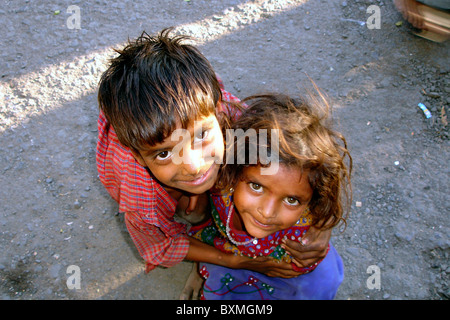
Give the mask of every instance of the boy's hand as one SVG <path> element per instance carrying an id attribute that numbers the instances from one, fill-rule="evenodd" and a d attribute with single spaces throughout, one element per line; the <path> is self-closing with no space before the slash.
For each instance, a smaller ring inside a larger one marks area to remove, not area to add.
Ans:
<path id="1" fill-rule="evenodd" d="M 201 295 L 200 293 L 202 289 L 204 280 L 200 275 L 198 272 L 198 262 L 194 262 L 192 270 L 187 280 L 184 288 L 179 298 L 181 300 L 199 300 Z"/>
<path id="2" fill-rule="evenodd" d="M 194 225 L 202 222 L 206 220 L 209 216 L 210 209 L 209 208 L 209 200 L 207 192 L 202 194 L 198 195 L 197 194 L 183 195 L 178 199 L 177 207 L 175 212 L 178 216 Z"/>
<path id="3" fill-rule="evenodd" d="M 311 266 L 325 257 L 327 252 L 329 242 L 331 237 L 332 229 L 322 230 L 316 228 L 311 226 L 303 238 L 302 243 L 301 243 L 287 239 L 283 240 L 282 248 L 284 249 L 294 258 L 293 261 L 298 267 L 307 267 Z"/>
<path id="4" fill-rule="evenodd" d="M 196 209 L 197 203 L 198 200 L 200 195 L 195 194 L 190 196 L 189 195 L 189 200 L 188 205 L 185 210 L 185 213 L 188 215 Z"/>
<path id="5" fill-rule="evenodd" d="M 243 257 L 245 261 L 242 261 L 237 269 L 245 269 L 255 271 L 266 275 L 272 277 L 291 278 L 296 277 L 302 274 L 293 270 L 292 265 L 288 263 L 282 262 L 277 262 L 270 258 L 266 257 L 259 257 L 252 259 L 247 258 L 249 257 Z"/>
<path id="6" fill-rule="evenodd" d="M 234 269 L 246 269 L 262 273 L 272 277 L 290 278 L 298 276 L 303 273 L 294 271 L 291 264 L 282 262 L 279 263 L 268 257 L 258 257 L 254 259 L 244 256 L 236 255 L 229 253 L 224 253 L 216 248 L 191 237 L 187 237 L 190 243 L 188 253 L 186 256 L 186 260 L 210 263 Z"/>

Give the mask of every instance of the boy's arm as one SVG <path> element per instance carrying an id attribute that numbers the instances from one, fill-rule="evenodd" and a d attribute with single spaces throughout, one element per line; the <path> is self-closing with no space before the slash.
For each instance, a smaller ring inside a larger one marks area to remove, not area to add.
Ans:
<path id="1" fill-rule="evenodd" d="M 312 266 L 322 260 L 327 255 L 329 242 L 332 234 L 332 229 L 321 229 L 311 226 L 307 232 L 301 243 L 287 239 L 283 240 L 282 248 L 286 250 L 294 259 L 294 263 L 300 268 L 304 268 Z"/>
<path id="2" fill-rule="evenodd" d="M 247 257 L 225 253 L 215 248 L 196 239 L 189 237 L 189 243 L 190 243 L 188 252 L 186 256 L 186 260 L 210 263 L 234 269 L 246 269 L 259 272 L 267 275 L 273 277 L 291 278 L 300 275 L 301 273 L 294 271 L 291 265 L 283 262 L 278 263 L 267 257 L 260 257 L 253 259 Z"/>
<path id="3" fill-rule="evenodd" d="M 156 266 L 171 267 L 183 261 L 189 249 L 189 241 L 185 235 L 180 234 L 175 237 L 170 237 L 166 235 L 157 227 L 143 221 L 139 213 L 132 212 L 125 212 L 125 223 L 131 237 L 139 253 L 146 263 L 146 272 L 153 270 Z"/>
<path id="4" fill-rule="evenodd" d="M 224 253 L 213 246 L 204 243 L 189 236 L 189 249 L 186 256 L 187 260 L 199 262 L 204 262 L 218 265 L 234 269 L 247 269 L 265 274 L 269 276 L 289 278 L 298 276 L 300 273 L 294 271 L 291 264 L 274 262 L 271 258 L 261 257 L 255 259 L 251 259 L 247 257 Z M 182 215 L 185 219 L 190 217 L 191 215 L 208 216 L 211 211 L 209 205 L 209 197 L 205 194 L 198 196 L 192 196 L 188 199 L 187 197 L 181 198 L 178 203 L 182 208 L 188 207 L 184 211 L 190 210 L 191 214 L 187 216 Z"/>
<path id="5" fill-rule="evenodd" d="M 302 274 L 294 271 L 291 265 L 286 263 L 278 263 L 266 257 L 260 257 L 253 259 L 237 255 L 224 253 L 214 247 L 193 238 L 182 235 L 175 237 L 168 237 L 161 232 L 157 227 L 144 222 L 140 218 L 139 214 L 132 212 L 127 212 L 125 215 L 125 222 L 130 235 L 140 254 L 146 263 L 146 273 L 159 265 L 166 267 L 171 267 L 186 259 L 186 260 L 210 263 L 236 269 L 246 269 L 256 271 L 274 277 L 292 278 Z"/>

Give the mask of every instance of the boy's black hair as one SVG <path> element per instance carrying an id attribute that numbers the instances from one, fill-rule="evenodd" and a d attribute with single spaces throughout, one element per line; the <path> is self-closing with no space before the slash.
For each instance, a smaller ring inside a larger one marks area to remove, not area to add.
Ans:
<path id="1" fill-rule="evenodd" d="M 162 30 L 157 36 L 151 36 L 144 32 L 134 41 L 129 40 L 127 45 L 121 50 L 114 50 L 120 55 L 110 60 L 111 64 L 102 76 L 99 85 L 98 99 L 100 108 L 115 131 L 121 144 L 136 151 L 144 150 L 148 145 L 152 146 L 161 142 L 168 137 L 179 123 L 185 129 L 192 120 L 215 113 L 217 103 L 222 100 L 221 90 L 215 73 L 209 62 L 198 49 L 189 44 L 181 43 L 189 37 L 179 35 L 170 37 L 173 27 Z"/>

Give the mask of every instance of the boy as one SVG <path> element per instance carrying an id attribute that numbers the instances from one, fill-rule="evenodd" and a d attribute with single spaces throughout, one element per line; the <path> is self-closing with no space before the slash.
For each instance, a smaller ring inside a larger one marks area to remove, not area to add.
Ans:
<path id="1" fill-rule="evenodd" d="M 214 184 L 224 152 L 224 143 L 220 123 L 225 108 L 224 101 L 231 103 L 240 101 L 222 89 L 208 60 L 193 46 L 181 42 L 186 38 L 182 36 L 169 37 L 170 29 L 166 29 L 154 38 L 144 33 L 135 41 L 130 43 L 122 50 L 116 50 L 120 55 L 111 60 L 111 64 L 100 80 L 98 97 L 100 108 L 98 124 L 99 134 L 97 149 L 97 165 L 100 179 L 110 194 L 119 204 L 119 211 L 125 213 L 126 226 L 140 254 L 145 259 L 147 272 L 158 266 L 172 267 L 184 259 L 211 263 L 233 268 L 243 268 L 261 272 L 273 276 L 292 277 L 298 275 L 289 264 L 281 264 L 262 258 L 251 260 L 244 257 L 225 254 L 211 246 L 186 236 L 186 225 L 173 221 L 175 210 L 202 211 L 196 207 L 197 197 L 210 189 Z M 303 248 L 293 246 L 290 251 L 297 252 L 302 264 L 312 264 L 325 256 L 330 233 L 312 233 L 312 244 Z M 182 130 L 184 136 L 174 135 Z M 173 161 L 179 155 L 182 161 Z"/>

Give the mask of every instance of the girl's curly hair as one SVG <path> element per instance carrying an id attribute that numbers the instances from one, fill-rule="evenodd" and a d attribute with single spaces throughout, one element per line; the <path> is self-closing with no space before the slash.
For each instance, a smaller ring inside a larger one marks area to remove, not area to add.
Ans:
<path id="1" fill-rule="evenodd" d="M 351 181 L 352 159 L 348 150 L 346 141 L 343 135 L 333 129 L 332 122 L 330 118 L 330 106 L 324 97 L 317 88 L 318 96 L 310 95 L 300 98 L 294 98 L 281 94 L 267 94 L 251 96 L 243 100 L 248 106 L 239 119 L 232 124 L 232 129 L 254 130 L 258 136 L 253 142 L 260 145 L 250 147 L 247 145 L 253 141 L 249 138 L 246 145 L 246 154 L 249 149 L 258 150 L 262 147 L 266 153 L 279 152 L 278 158 L 280 164 L 309 170 L 309 182 L 313 190 L 313 194 L 309 206 L 313 218 L 312 225 L 325 229 L 334 227 L 341 221 L 345 224 L 351 202 Z M 235 159 L 227 160 L 220 171 L 216 187 L 225 190 L 235 185 L 240 178 L 243 168 L 250 165 L 263 165 L 259 161 L 255 164 L 247 162 L 239 163 L 235 160 L 241 150 L 236 150 L 237 145 L 236 141 L 227 141 L 227 154 L 231 154 L 230 147 Z M 270 150 L 271 142 L 275 138 L 279 139 L 278 150 Z M 277 138 L 271 135 L 272 129 L 277 129 Z M 260 140 L 259 134 L 269 135 L 266 139 Z M 263 146 L 259 143 L 266 140 Z"/>

